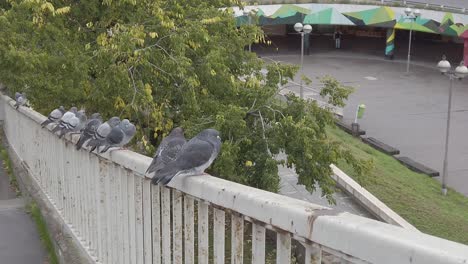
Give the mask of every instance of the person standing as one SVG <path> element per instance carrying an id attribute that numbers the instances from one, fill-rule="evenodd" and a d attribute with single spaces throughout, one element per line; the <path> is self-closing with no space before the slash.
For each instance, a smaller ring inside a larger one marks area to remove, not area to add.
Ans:
<path id="1" fill-rule="evenodd" d="M 341 41 L 342 35 L 341 31 L 337 30 L 336 30 L 334 34 L 335 46 L 336 49 L 340 49 L 341 47 Z"/>

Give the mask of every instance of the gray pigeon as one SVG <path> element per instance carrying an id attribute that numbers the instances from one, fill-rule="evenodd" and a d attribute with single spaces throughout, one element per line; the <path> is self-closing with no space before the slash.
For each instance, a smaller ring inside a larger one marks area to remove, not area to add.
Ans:
<path id="1" fill-rule="evenodd" d="M 43 128 L 51 123 L 57 123 L 66 111 L 63 106 L 58 107 L 60 108 L 55 109 L 50 113 L 45 121 L 41 123 L 41 125 Z"/>
<path id="2" fill-rule="evenodd" d="M 98 127 L 95 134 L 94 134 L 92 139 L 86 145 L 92 147 L 90 151 L 91 153 L 97 147 L 99 152 L 99 146 L 103 144 L 104 144 L 105 140 L 107 136 L 115 126 L 119 125 L 120 121 L 120 117 L 112 117 L 107 121 L 99 126 Z"/>
<path id="3" fill-rule="evenodd" d="M 102 124 L 102 118 L 100 114 L 99 113 L 96 113 L 92 114 L 90 119 L 86 122 L 86 125 L 76 145 L 76 149 L 79 150 L 85 142 L 93 137 L 96 132 L 97 128 Z"/>
<path id="4" fill-rule="evenodd" d="M 25 105 L 27 101 L 26 95 L 27 94 L 23 93 L 16 92 L 15 95 L 15 104 L 14 106 L 17 110 L 20 106 L 24 106 Z"/>
<path id="5" fill-rule="evenodd" d="M 152 162 L 145 173 L 152 173 L 156 171 L 161 169 L 169 163 L 174 161 L 182 147 L 186 142 L 184 135 L 183 129 L 180 127 L 176 127 L 178 128 L 173 129 L 169 135 L 162 140 L 156 152 Z"/>
<path id="6" fill-rule="evenodd" d="M 65 125 L 66 126 L 62 127 L 59 133 L 59 138 L 61 138 L 66 134 L 71 132 L 72 133 L 80 133 L 80 131 L 84 129 L 87 119 L 87 117 L 85 113 L 85 110 L 81 110 L 76 113 L 74 117 L 72 117 L 69 121 L 64 123 Z"/>
<path id="7" fill-rule="evenodd" d="M 136 128 L 128 119 L 124 119 L 119 125 L 113 128 L 106 138 L 104 145 L 103 144 L 104 148 L 100 153 L 102 153 L 106 152 L 109 148 L 114 147 L 122 147 L 129 143 L 131 139 L 132 139 L 136 132 Z"/>
<path id="8" fill-rule="evenodd" d="M 161 183 L 166 186 L 171 181 L 173 177 L 180 175 L 201 175 L 209 167 L 219 154 L 221 147 L 221 139 L 217 130 L 213 129 L 205 129 L 185 144 L 182 148 L 177 156 L 176 160 L 168 164 L 159 170 L 155 172 L 155 175 L 152 179 L 152 183 L 155 184 Z"/>
<path id="9" fill-rule="evenodd" d="M 75 116 L 77 112 L 77 108 L 75 107 L 71 107 L 61 118 L 57 125 L 56 125 L 52 131 L 52 133 L 55 133 L 62 130 L 71 119 Z"/>

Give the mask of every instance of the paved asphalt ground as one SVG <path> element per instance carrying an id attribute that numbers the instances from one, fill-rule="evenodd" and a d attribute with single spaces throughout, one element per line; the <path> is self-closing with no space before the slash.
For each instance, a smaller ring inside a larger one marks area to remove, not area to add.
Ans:
<path id="1" fill-rule="evenodd" d="M 398 148 L 402 154 L 441 172 L 442 170 L 448 96 L 448 78 L 438 73 L 437 69 L 425 64 L 411 66 L 410 76 L 405 74 L 405 64 L 400 62 L 386 61 L 378 57 L 350 53 L 346 52 L 330 52 L 325 55 L 312 55 L 304 58 L 304 73 L 312 78 L 329 74 L 346 84 L 355 87 L 355 91 L 349 99 L 344 111 L 344 119 L 350 123 L 354 118 L 355 107 L 360 103 L 366 104 L 367 108 L 364 118 L 360 121 L 362 128 L 367 131 L 367 135 L 379 139 L 388 144 Z M 448 185 L 462 193 L 468 196 L 468 142 L 467 138 L 468 122 L 468 80 L 454 82 L 450 149 L 449 156 L 449 169 L 447 181 Z M 299 63 L 299 56 L 289 55 L 276 55 L 273 59 L 290 63 Z M 310 96 L 312 91 L 306 90 L 305 95 Z M 319 88 L 318 81 L 311 88 Z M 298 91 L 298 87 L 291 88 Z"/>
<path id="2" fill-rule="evenodd" d="M 42 246 L 34 223 L 29 214 L 26 213 L 24 208 L 25 204 L 24 200 L 16 197 L 15 193 L 10 190 L 8 183 L 8 178 L 3 168 L 0 167 L 0 254 L 0 264 L 45 264 L 45 251 Z"/>

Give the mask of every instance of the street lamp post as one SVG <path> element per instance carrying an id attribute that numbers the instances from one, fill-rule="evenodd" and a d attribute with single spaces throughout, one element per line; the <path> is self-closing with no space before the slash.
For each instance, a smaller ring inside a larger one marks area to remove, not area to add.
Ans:
<path id="1" fill-rule="evenodd" d="M 303 67 L 304 47 L 304 35 L 312 32 L 312 26 L 308 24 L 304 25 L 301 23 L 296 23 L 294 26 L 295 31 L 301 34 L 301 69 L 300 88 L 300 98 L 302 99 L 304 98 L 303 89 L 302 74 L 303 76 Z"/>
<path id="2" fill-rule="evenodd" d="M 419 16 L 420 18 L 421 13 L 419 9 L 417 9 L 414 11 L 410 8 L 409 7 L 405 9 L 406 19 L 410 19 L 411 21 L 410 25 L 409 42 L 407 60 L 407 66 L 406 73 L 409 73 L 411 50 L 412 36 L 413 24 Z"/>
<path id="3" fill-rule="evenodd" d="M 464 78 L 468 75 L 468 68 L 464 65 L 463 60 L 460 64 L 454 71 L 451 66 L 450 62 L 447 61 L 444 55 L 442 59 L 437 66 L 441 73 L 449 77 L 450 81 L 448 103 L 447 122 L 446 127 L 445 150 L 443 167 L 442 182 L 442 191 L 443 195 L 447 195 L 447 190 L 446 181 L 448 173 L 448 157 L 449 141 L 450 131 L 451 109 L 452 94 L 453 82 L 454 79 L 458 79 L 460 80 Z"/>
<path id="4" fill-rule="evenodd" d="M 246 9 L 244 9 L 243 12 L 244 16 L 247 16 L 248 18 L 248 25 L 251 25 L 251 12 L 253 11 Z M 251 44 L 250 42 L 248 48 L 249 52 L 251 52 Z"/>

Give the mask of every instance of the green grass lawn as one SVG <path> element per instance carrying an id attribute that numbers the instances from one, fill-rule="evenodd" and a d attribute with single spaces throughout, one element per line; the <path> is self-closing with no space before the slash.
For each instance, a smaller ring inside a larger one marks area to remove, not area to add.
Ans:
<path id="1" fill-rule="evenodd" d="M 367 175 L 362 178 L 360 183 L 370 192 L 401 216 L 421 231 L 425 233 L 466 244 L 468 244 L 468 198 L 457 192 L 452 189 L 448 189 L 448 195 L 444 197 L 441 193 L 441 185 L 437 180 L 425 175 L 416 173 L 401 165 L 397 160 L 390 156 L 376 150 L 366 144 L 337 128 L 328 129 L 332 139 L 343 142 L 357 157 L 374 160 L 374 169 Z M 354 173 L 352 168 L 343 162 L 336 165 L 350 176 L 354 178 Z"/>

